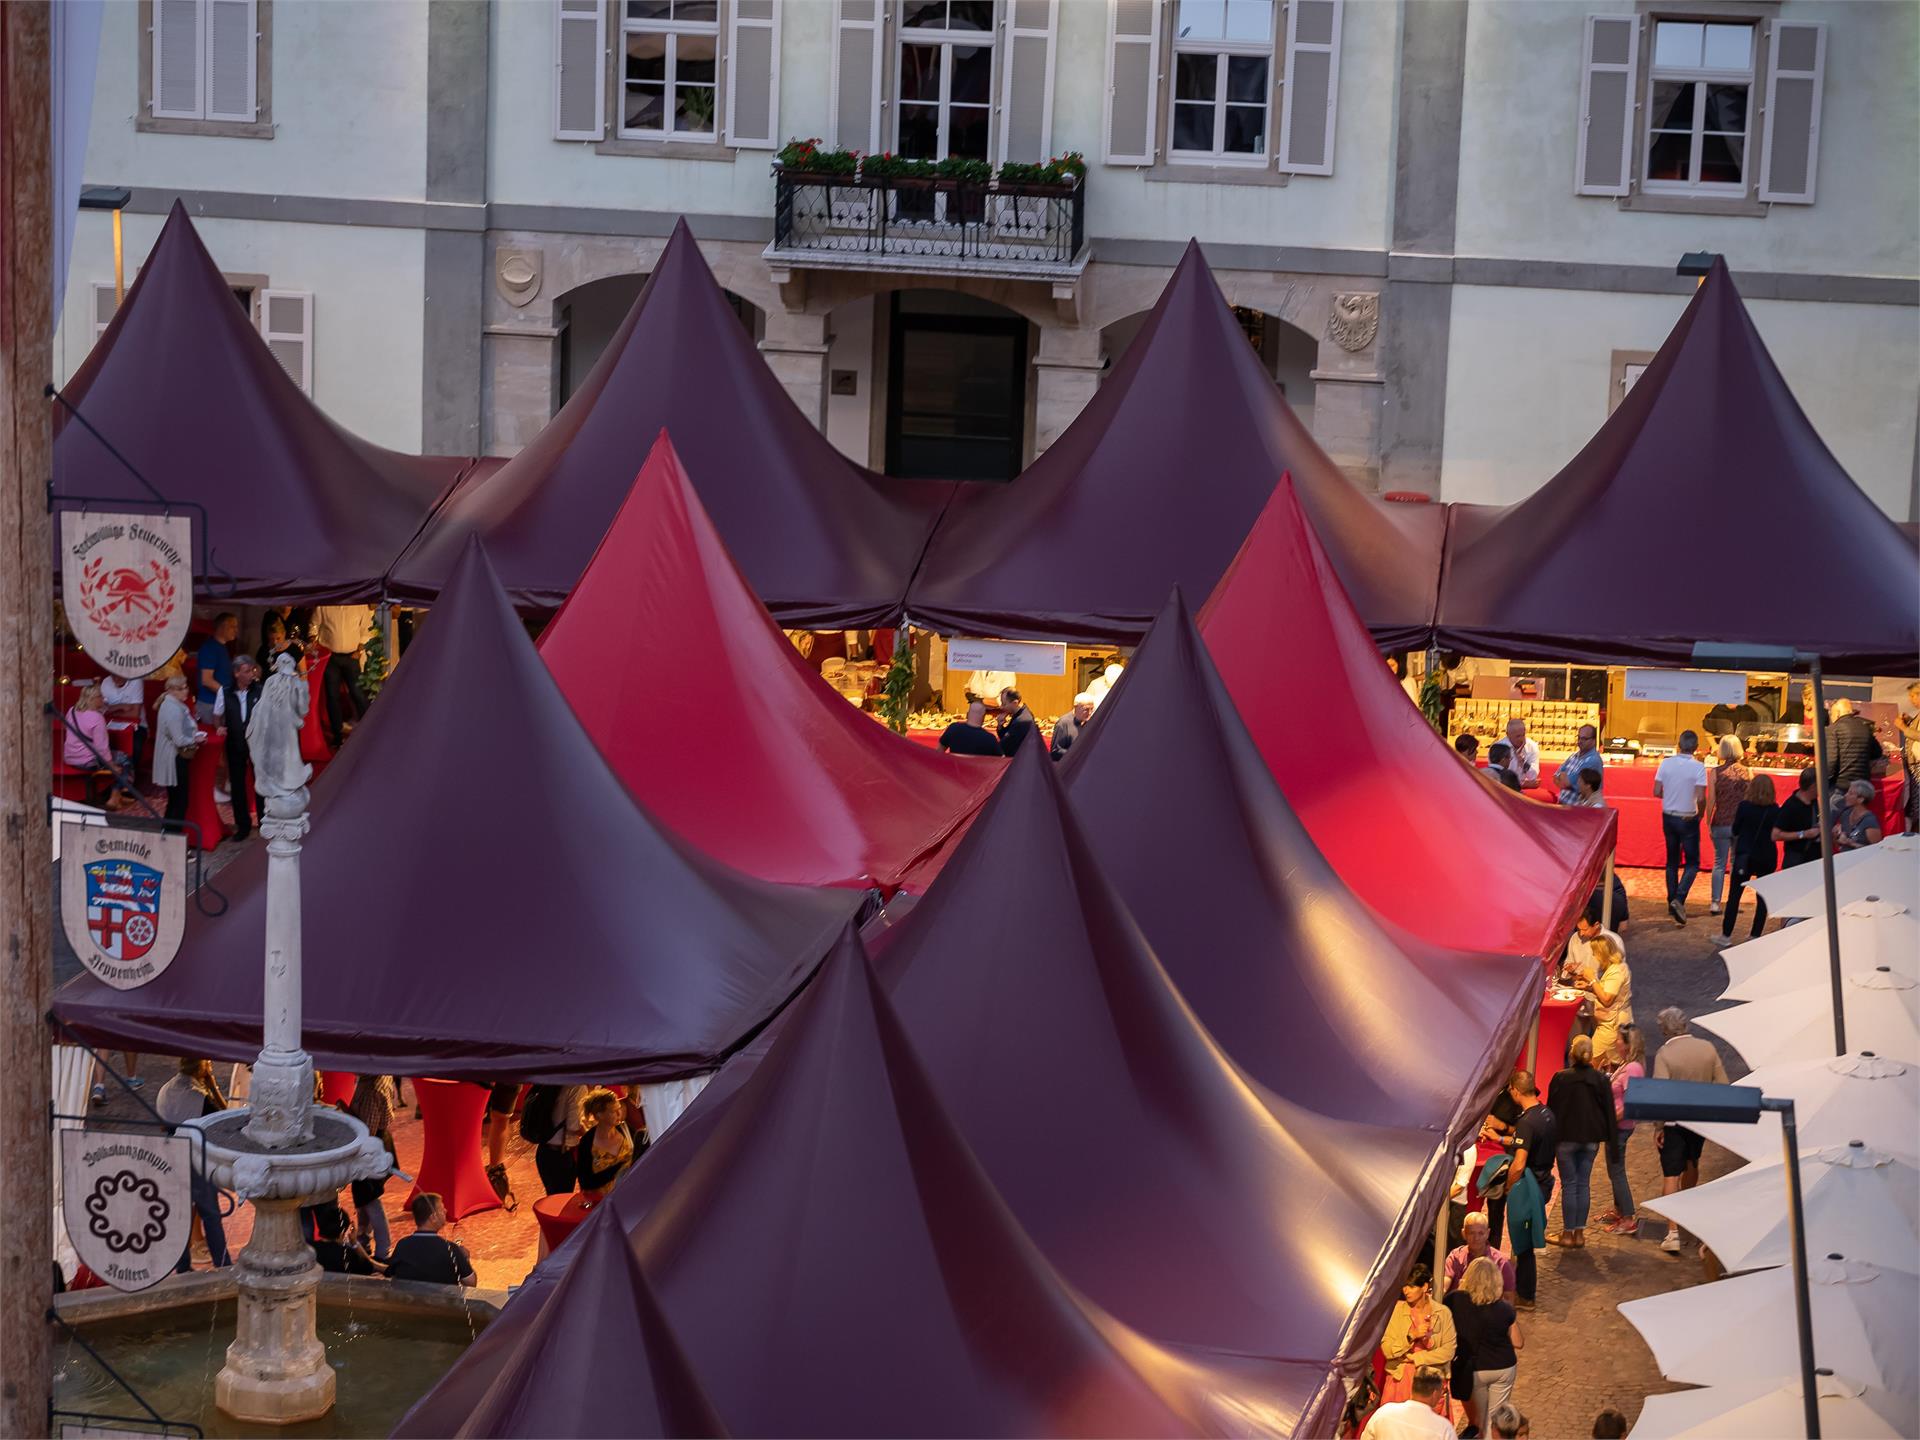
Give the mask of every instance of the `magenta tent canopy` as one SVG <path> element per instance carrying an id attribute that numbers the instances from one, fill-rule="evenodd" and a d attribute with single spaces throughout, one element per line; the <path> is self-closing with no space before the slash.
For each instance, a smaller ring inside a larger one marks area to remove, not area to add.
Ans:
<path id="1" fill-rule="evenodd" d="M 1441 506 L 1388 503 L 1359 491 L 1315 442 L 1257 359 L 1194 241 L 1133 342 L 1083 411 L 1051 447 L 1008 485 L 963 485 L 943 517 L 907 597 L 912 621 L 944 631 L 1010 638 L 1063 638 L 1129 644 L 1144 634 L 1173 587 L 1205 596 L 1223 574 L 1282 473 L 1291 470 L 1301 498 L 1359 611 L 1383 647 L 1419 643 L 1431 623 L 1443 523 Z"/>
<path id="2" fill-rule="evenodd" d="M 54 402 L 54 476 L 56 497 L 99 507 L 162 508 L 107 447 L 119 451 L 166 499 L 202 505 L 215 574 L 194 574 L 199 596 L 250 603 L 330 603 L 377 599 L 386 570 L 471 461 L 458 457 L 414 457 L 374 446 L 330 421 L 288 376 L 250 321 L 177 201 L 117 314 L 62 392 L 98 436 Z M 193 515 L 197 542 L 204 518 Z"/>
<path id="3" fill-rule="evenodd" d="M 1920 563 L 1912 541 L 1847 475 L 1809 422 L 1771 359 L 1724 263 L 1719 257 L 1655 358 L 1599 431 L 1561 472 L 1526 499 L 1507 507 L 1451 506 L 1436 627 L 1440 644 L 1477 654 L 1604 663 L 1685 665 L 1699 640 L 1772 647 L 1787 646 L 1821 655 L 1829 672 L 1907 674 L 1920 651 Z M 1756 560 L 1774 575 L 1756 582 Z M 1793 556 L 1805 557 L 1799 580 Z"/>
<path id="4" fill-rule="evenodd" d="M 623 1366 L 585 1381 L 574 1367 L 538 1364 L 556 1335 L 569 1332 L 591 1347 L 603 1318 L 619 1328 L 649 1286 L 693 1382 L 727 1432 L 746 1435 L 1169 1435 L 1270 1433 L 1274 1401 L 1262 1380 L 1219 1373 L 1148 1342 L 1077 1294 L 1022 1231 L 943 1103 L 944 1097 L 849 930 L 815 981 L 756 1048 L 762 1058 L 711 1113 L 696 1148 L 679 1142 L 690 1111 L 508 1305 L 501 1318 L 402 1421 L 396 1435 L 547 1436 L 683 1433 L 658 1413 L 659 1367 L 639 1377 L 640 1404 L 630 1405 Z M 628 1201 L 649 1185 L 658 1202 L 637 1210 Z M 634 1264 L 622 1264 L 612 1241 L 622 1234 Z"/>
<path id="5" fill-rule="evenodd" d="M 481 535 L 510 595 L 522 608 L 552 608 L 564 601 L 606 534 L 660 431 L 670 428 L 688 473 L 727 546 L 762 602 L 786 627 L 823 628 L 889 626 L 951 486 L 883 478 L 845 459 L 799 411 L 754 347 L 681 220 L 632 308 L 583 384 L 526 448 L 503 465 L 478 467 L 452 494 L 391 571 L 390 586 L 396 597 L 430 601 L 450 573 L 467 534 Z"/>
<path id="6" fill-rule="evenodd" d="M 579 724 L 526 635 L 477 541 L 469 541 L 460 567 L 363 725 L 316 787 L 302 856 L 306 1047 L 323 1067 L 480 1080 L 670 1079 L 711 1069 L 798 990 L 863 901 L 858 891 L 789 888 L 748 878 L 691 849 L 634 803 Z M 115 991 L 84 975 L 56 993 L 55 1014 L 94 1043 L 239 1061 L 259 1048 L 267 853 L 253 846 L 217 879 L 231 907 L 215 919 L 191 909 L 181 953 L 161 977 L 137 990 Z"/>

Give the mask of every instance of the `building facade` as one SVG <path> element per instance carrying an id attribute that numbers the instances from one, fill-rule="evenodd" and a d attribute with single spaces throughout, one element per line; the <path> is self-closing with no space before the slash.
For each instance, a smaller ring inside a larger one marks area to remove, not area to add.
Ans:
<path id="1" fill-rule="evenodd" d="M 1685 306 L 1682 252 L 1722 252 L 1797 398 L 1850 474 L 1894 517 L 1920 519 L 1920 5 L 1854 0 L 543 0 L 112 0 L 102 41 L 85 180 L 133 189 L 125 223 L 128 278 L 178 197 L 282 359 L 335 420 L 405 451 L 511 454 L 537 432 L 591 367 L 683 214 L 782 384 L 846 454 L 892 472 L 1009 479 L 1077 415 L 1140 324 L 1190 237 L 1198 237 L 1250 340 L 1327 451 L 1363 486 L 1507 503 L 1549 478 L 1597 428 Z M 1079 152 L 1087 173 L 1072 194 L 775 178 L 778 148 L 814 136 L 824 148 L 1001 165 Z M 114 307 L 109 219 L 83 214 L 55 356 L 63 376 L 77 366 Z"/>

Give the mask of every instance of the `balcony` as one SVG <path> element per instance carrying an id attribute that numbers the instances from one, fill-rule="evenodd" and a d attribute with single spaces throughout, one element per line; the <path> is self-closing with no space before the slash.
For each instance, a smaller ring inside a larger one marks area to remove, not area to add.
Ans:
<path id="1" fill-rule="evenodd" d="M 793 269 L 883 270 L 906 274 L 962 274 L 1073 283 L 1086 266 L 1085 177 L 1056 185 L 923 178 L 834 175 L 775 168 L 774 240 L 764 253 L 771 265 Z"/>

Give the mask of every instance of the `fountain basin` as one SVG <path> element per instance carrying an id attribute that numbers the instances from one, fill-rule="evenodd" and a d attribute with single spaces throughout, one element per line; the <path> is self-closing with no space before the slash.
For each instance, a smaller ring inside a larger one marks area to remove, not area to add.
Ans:
<path id="1" fill-rule="evenodd" d="M 322 1277 L 317 1296 L 318 1331 L 338 1378 L 333 1408 L 317 1419 L 273 1427 L 273 1433 L 301 1437 L 357 1437 L 389 1434 L 404 1412 L 438 1380 L 506 1302 L 506 1293 L 328 1274 Z M 263 1427 L 224 1414 L 215 1403 L 215 1380 L 236 1330 L 236 1277 L 230 1269 L 179 1276 L 138 1295 L 96 1289 L 56 1297 L 56 1312 L 164 1417 L 200 1426 L 208 1437 L 259 1436 Z M 55 1327 L 55 1409 L 135 1419 L 144 1413 L 64 1331 Z"/>

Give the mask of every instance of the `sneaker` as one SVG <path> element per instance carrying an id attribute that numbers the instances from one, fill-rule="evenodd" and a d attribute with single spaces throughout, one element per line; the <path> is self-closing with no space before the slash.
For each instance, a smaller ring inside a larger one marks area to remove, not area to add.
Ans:
<path id="1" fill-rule="evenodd" d="M 145 1082 L 143 1078 L 137 1075 L 129 1076 L 126 1082 L 127 1088 L 134 1091 L 144 1088 Z"/>
<path id="2" fill-rule="evenodd" d="M 1676 924 L 1684 926 L 1688 923 L 1686 911 L 1682 902 L 1677 899 L 1669 900 L 1668 909 Z"/>
<path id="3" fill-rule="evenodd" d="M 1614 1208 L 1610 1208 L 1598 1217 L 1596 1223 L 1601 1226 L 1610 1226 L 1622 1220 L 1621 1213 Z"/>
<path id="4" fill-rule="evenodd" d="M 96 1105 L 105 1104 L 107 1099 L 106 1089 L 103 1083 L 96 1083 L 91 1086 L 90 1098 L 92 1103 Z"/>
<path id="5" fill-rule="evenodd" d="M 1723 949 L 1731 947 L 1735 943 L 1732 937 L 1724 934 L 1713 936 L 1713 943 L 1716 948 Z"/>
<path id="6" fill-rule="evenodd" d="M 1608 1227 L 1608 1234 L 1620 1236 L 1633 1236 L 1638 1234 L 1638 1224 L 1637 1219 L 1620 1219 Z"/>
<path id="7" fill-rule="evenodd" d="M 1710 914 L 1717 916 L 1723 914 L 1723 908 L 1721 902 L 1715 901 L 1710 904 Z"/>
<path id="8" fill-rule="evenodd" d="M 1671 1254 L 1679 1254 L 1682 1248 L 1679 1232 L 1671 1228 L 1660 1243 L 1660 1248 L 1663 1252 Z"/>

